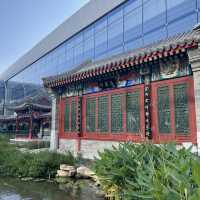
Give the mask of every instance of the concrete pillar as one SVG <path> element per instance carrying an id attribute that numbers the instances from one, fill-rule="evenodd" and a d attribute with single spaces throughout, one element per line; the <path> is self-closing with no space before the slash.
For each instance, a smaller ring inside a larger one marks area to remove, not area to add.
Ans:
<path id="1" fill-rule="evenodd" d="M 196 48 L 198 49 L 192 49 L 188 51 L 189 61 L 189 63 L 191 64 L 192 72 L 193 70 L 194 87 L 195 102 L 196 118 L 197 136 L 197 149 L 199 154 L 200 152 L 200 47 Z"/>
<path id="2" fill-rule="evenodd" d="M 52 107 L 51 114 L 52 118 L 51 121 L 51 129 L 50 144 L 50 149 L 54 151 L 56 151 L 58 148 L 58 136 L 57 121 L 57 101 L 56 96 L 55 94 L 51 94 L 50 96 L 52 100 Z"/>
<path id="3" fill-rule="evenodd" d="M 41 118 L 40 122 L 39 133 L 39 137 L 42 138 L 43 138 L 43 122 Z"/>

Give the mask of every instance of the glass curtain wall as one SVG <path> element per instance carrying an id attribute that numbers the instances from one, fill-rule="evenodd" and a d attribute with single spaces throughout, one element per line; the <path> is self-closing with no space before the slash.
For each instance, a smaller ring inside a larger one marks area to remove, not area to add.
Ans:
<path id="1" fill-rule="evenodd" d="M 71 68 L 89 60 L 94 61 L 114 55 L 147 45 L 158 40 L 172 36 L 180 32 L 184 32 L 189 30 L 200 21 L 200 0 L 127 0 L 127 1 L 98 20 L 77 34 L 72 37 L 28 67 L 24 70 L 9 80 L 9 82 L 26 83 L 42 85 L 42 77 L 59 74 L 71 69 Z M 10 93 L 22 90 L 23 86 L 9 84 L 13 86 L 8 87 Z M 15 95 L 9 94 L 10 98 L 23 98 L 26 92 L 18 92 L 20 93 Z M 13 87 L 17 87 L 14 90 Z"/>

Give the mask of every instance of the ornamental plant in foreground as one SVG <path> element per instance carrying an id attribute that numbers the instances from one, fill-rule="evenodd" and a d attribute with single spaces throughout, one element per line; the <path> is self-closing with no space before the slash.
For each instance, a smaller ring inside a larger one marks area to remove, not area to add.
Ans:
<path id="1" fill-rule="evenodd" d="M 200 200 L 200 159 L 198 156 L 191 153 L 191 148 L 187 149 L 183 148 L 181 150 L 177 150 L 175 144 L 154 145 L 149 143 L 139 144 L 135 144 L 128 142 L 130 143 L 121 144 L 117 147 L 115 147 L 111 150 L 106 150 L 99 154 L 99 158 L 96 158 L 93 166 L 96 173 L 99 177 L 105 191 L 109 191 L 110 188 L 117 188 L 114 195 L 120 199 L 131 200 L 146 200 L 144 199 L 153 200 Z"/>

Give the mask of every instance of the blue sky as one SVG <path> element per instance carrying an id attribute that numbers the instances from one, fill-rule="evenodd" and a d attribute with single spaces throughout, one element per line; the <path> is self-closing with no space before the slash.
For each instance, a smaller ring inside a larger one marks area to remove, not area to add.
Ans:
<path id="1" fill-rule="evenodd" d="M 0 73 L 2 73 L 8 66 L 12 64 L 20 57 L 24 54 L 49 33 L 81 7 L 90 0 L 0 0 Z"/>

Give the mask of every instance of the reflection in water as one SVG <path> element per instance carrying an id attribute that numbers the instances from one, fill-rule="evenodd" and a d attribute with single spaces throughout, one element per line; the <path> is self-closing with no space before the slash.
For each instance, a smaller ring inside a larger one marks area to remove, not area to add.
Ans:
<path id="1" fill-rule="evenodd" d="M 19 180 L 8 178 L 0 178 L 0 200 L 98 200 L 96 199 L 94 190 L 93 188 L 88 186 L 83 189 L 80 191 L 75 193 L 71 191 L 67 192 L 59 189 L 58 185 L 57 185 L 53 183 L 47 183 L 23 182 Z"/>

